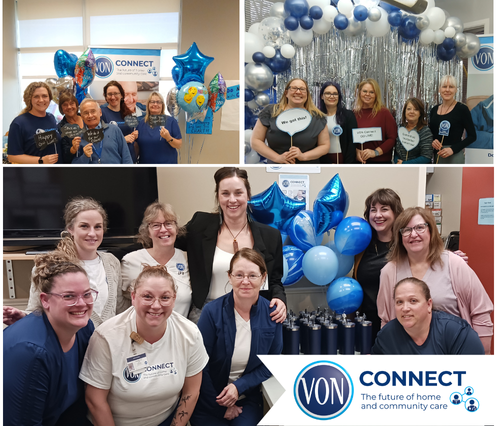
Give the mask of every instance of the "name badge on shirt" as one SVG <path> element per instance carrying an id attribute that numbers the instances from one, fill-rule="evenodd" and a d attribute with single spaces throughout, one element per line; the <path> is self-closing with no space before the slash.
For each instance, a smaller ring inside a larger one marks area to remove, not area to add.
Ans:
<path id="1" fill-rule="evenodd" d="M 127 358 L 126 359 L 127 366 L 129 371 L 130 372 L 136 375 L 144 372 L 148 365 L 148 363 L 147 358 L 145 353 L 144 353 L 137 355 Z"/>
<path id="2" fill-rule="evenodd" d="M 262 290 L 269 290 L 268 278 L 267 274 L 264 282 L 261 288 L 259 289 Z"/>
<path id="3" fill-rule="evenodd" d="M 341 136 L 343 132 L 343 130 L 341 126 L 339 125 L 337 125 L 332 128 L 332 134 L 335 136 Z"/>

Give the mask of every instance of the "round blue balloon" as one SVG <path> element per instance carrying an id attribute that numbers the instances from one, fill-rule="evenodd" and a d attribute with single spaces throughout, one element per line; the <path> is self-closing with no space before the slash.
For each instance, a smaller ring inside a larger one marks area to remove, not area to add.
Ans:
<path id="1" fill-rule="evenodd" d="M 263 63 L 266 59 L 265 55 L 261 52 L 255 52 L 252 57 L 252 60 L 256 63 Z"/>
<path id="2" fill-rule="evenodd" d="M 313 20 L 310 16 L 306 15 L 305 15 L 300 18 L 300 25 L 304 30 L 308 30 L 312 29 L 313 25 Z"/>
<path id="3" fill-rule="evenodd" d="M 448 61 L 452 59 L 456 54 L 456 50 L 455 48 L 449 49 L 445 49 L 443 45 L 444 44 L 441 44 L 437 46 L 437 58 L 443 61 Z"/>
<path id="4" fill-rule="evenodd" d="M 346 277 L 336 279 L 332 282 L 327 291 L 327 301 L 330 308 L 338 314 L 350 314 L 355 312 L 361 305 L 363 298 L 363 291 L 359 283 L 354 279 Z"/>
<path id="5" fill-rule="evenodd" d="M 368 9 L 363 5 L 358 5 L 354 8 L 353 12 L 355 19 L 360 22 L 365 21 L 368 17 Z"/>
<path id="6" fill-rule="evenodd" d="M 402 21 L 402 12 L 398 11 L 395 11 L 388 14 L 388 21 L 390 25 L 395 27 L 399 27 Z"/>
<path id="7" fill-rule="evenodd" d="M 299 26 L 299 21 L 296 17 L 292 16 L 288 16 L 284 21 L 284 24 L 287 30 L 291 31 L 295 31 Z"/>
<path id="8" fill-rule="evenodd" d="M 370 242 L 372 237 L 371 225 L 362 218 L 355 216 L 351 216 L 344 219 L 336 228 L 334 240 L 335 240 L 335 244 L 340 253 L 347 255 L 355 255 L 360 253 L 366 249 Z"/>
<path id="9" fill-rule="evenodd" d="M 309 11 L 309 15 L 312 19 L 316 20 L 321 19 L 322 15 L 323 17 L 323 12 L 320 6 L 312 6 Z"/>
<path id="10" fill-rule="evenodd" d="M 455 47 L 455 41 L 451 38 L 445 38 L 445 39 L 442 44 L 445 49 L 447 50 L 454 49 Z"/>
<path id="11" fill-rule="evenodd" d="M 306 0 L 286 0 L 284 3 L 284 9 L 291 15 L 297 18 L 299 18 L 304 15 L 308 15 L 308 4 Z"/>
<path id="12" fill-rule="evenodd" d="M 267 58 L 264 63 L 269 67 L 274 74 L 278 74 L 288 70 L 291 66 L 291 59 L 286 58 L 281 55 L 281 51 L 278 49 L 276 49 L 276 54 L 271 58 Z"/>
<path id="13" fill-rule="evenodd" d="M 248 89 L 245 89 L 244 96 L 244 101 L 247 102 L 248 102 L 254 99 L 254 95 L 255 96 L 252 90 Z"/>
<path id="14" fill-rule="evenodd" d="M 421 30 L 418 29 L 416 25 L 416 16 L 409 15 L 402 18 L 401 23 L 398 29 L 398 33 L 404 38 L 408 40 L 412 40 L 416 38 L 420 34 Z"/>
<path id="15" fill-rule="evenodd" d="M 338 260 L 334 252 L 329 247 L 323 246 L 315 246 L 305 253 L 302 264 L 305 277 L 312 283 L 321 286 L 325 286 L 335 279 L 338 269 Z"/>
<path id="16" fill-rule="evenodd" d="M 316 237 L 313 220 L 313 215 L 312 211 L 306 210 L 302 210 L 294 217 L 287 230 L 293 244 L 302 250 L 306 251 L 319 244 Z"/>
<path id="17" fill-rule="evenodd" d="M 335 27 L 339 30 L 344 30 L 348 27 L 349 23 L 349 21 L 347 17 L 343 14 L 340 13 L 335 17 L 334 22 Z"/>
<path id="18" fill-rule="evenodd" d="M 350 256 L 341 254 L 336 247 L 333 241 L 329 241 L 326 245 L 328 247 L 334 252 L 337 257 L 339 266 L 336 278 L 344 277 L 349 273 L 352 268 L 354 264 L 354 256 Z"/>
<path id="19" fill-rule="evenodd" d="M 304 275 L 302 268 L 302 263 L 304 256 L 304 252 L 297 247 L 291 245 L 283 247 L 284 268 L 286 263 L 287 269 L 287 273 L 282 280 L 283 285 L 286 286 L 294 284 L 300 280 Z"/>

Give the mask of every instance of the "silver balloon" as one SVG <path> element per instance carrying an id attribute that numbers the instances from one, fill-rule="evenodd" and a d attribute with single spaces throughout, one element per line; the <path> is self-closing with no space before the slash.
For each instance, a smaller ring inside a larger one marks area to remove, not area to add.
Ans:
<path id="1" fill-rule="evenodd" d="M 445 27 L 453 27 L 456 31 L 456 33 L 462 33 L 463 31 L 463 25 L 461 19 L 457 17 L 453 16 L 452 16 L 448 18 L 447 18 L 445 23 Z"/>
<path id="2" fill-rule="evenodd" d="M 166 108 L 170 115 L 176 118 L 178 117 L 180 110 L 180 108 L 177 101 L 177 94 L 178 90 L 177 87 L 173 87 L 168 93 L 166 97 Z"/>
<path id="3" fill-rule="evenodd" d="M 454 39 L 456 48 L 460 48 L 466 44 L 466 35 L 463 33 L 456 33 L 456 34 L 453 39 Z"/>
<path id="4" fill-rule="evenodd" d="M 430 21 L 428 17 L 424 15 L 423 15 L 416 17 L 416 27 L 421 31 L 428 28 L 429 27 Z"/>
<path id="5" fill-rule="evenodd" d="M 246 87 L 255 91 L 263 91 L 268 89 L 272 86 L 273 82 L 273 74 L 271 70 L 267 65 L 263 64 L 250 63 L 245 66 L 245 83 Z"/>
<path id="6" fill-rule="evenodd" d="M 262 20 L 259 26 L 259 33 L 262 37 L 266 45 L 276 48 L 280 48 L 284 44 L 290 43 L 290 33 L 286 28 L 284 24 L 284 19 L 277 17 L 272 17 L 272 16 Z"/>
<path id="7" fill-rule="evenodd" d="M 369 10 L 368 15 L 368 19 L 373 22 L 376 22 L 380 20 L 382 15 L 381 14 L 381 10 L 377 7 L 373 7 Z"/>
<path id="8" fill-rule="evenodd" d="M 456 49 L 457 55 L 461 58 L 469 58 L 475 55 L 479 51 L 480 47 L 480 40 L 476 35 L 469 33 L 466 34 L 466 44 L 460 48 Z"/>
<path id="9" fill-rule="evenodd" d="M 342 31 L 345 35 L 353 37 L 353 36 L 357 36 L 364 33 L 366 30 L 366 22 L 364 21 L 360 22 L 356 20 L 353 18 L 349 18 L 349 24 L 345 30 Z"/>
<path id="10" fill-rule="evenodd" d="M 275 2 L 271 7 L 269 12 L 270 16 L 279 18 L 284 19 L 289 16 L 289 13 L 285 11 L 283 2 Z"/>
<path id="11" fill-rule="evenodd" d="M 269 95 L 268 94 L 263 92 L 260 92 L 255 95 L 254 100 L 257 105 L 262 107 L 268 105 L 269 105 L 270 101 Z"/>

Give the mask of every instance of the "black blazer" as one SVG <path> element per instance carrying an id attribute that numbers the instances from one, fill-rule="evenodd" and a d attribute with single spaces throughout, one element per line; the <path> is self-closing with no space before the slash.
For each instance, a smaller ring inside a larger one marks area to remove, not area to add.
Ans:
<path id="1" fill-rule="evenodd" d="M 197 308 L 202 309 L 209 292 L 212 275 L 212 268 L 220 223 L 220 216 L 214 213 L 196 212 L 192 218 L 186 225 L 187 234 L 177 238 L 175 246 L 187 252 L 190 275 L 193 302 Z M 286 303 L 286 298 L 281 279 L 283 275 L 283 264 L 282 239 L 279 231 L 269 226 L 256 222 L 248 221 L 254 241 L 254 247 L 264 258 L 268 272 L 269 290 L 260 291 L 260 295 L 269 300 L 276 297 Z"/>

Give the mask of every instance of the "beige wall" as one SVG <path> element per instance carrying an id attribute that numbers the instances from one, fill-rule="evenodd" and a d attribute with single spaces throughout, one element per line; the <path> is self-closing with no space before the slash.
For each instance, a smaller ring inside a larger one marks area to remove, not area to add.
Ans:
<path id="1" fill-rule="evenodd" d="M 211 2 L 203 0 L 182 0 L 181 19 L 180 53 L 185 53 L 194 41 L 202 53 L 214 58 L 205 73 L 205 86 L 207 86 L 214 76 L 220 71 L 225 80 L 239 80 L 239 2 L 235 0 L 218 0 Z M 188 157 L 190 143 L 192 164 L 222 164 L 239 163 L 239 131 L 220 131 L 220 125 L 222 109 L 214 113 L 213 130 L 212 135 L 186 135 L 184 117 L 180 121 L 180 125 L 183 136 L 183 145 L 181 151 L 181 163 L 186 164 Z M 199 153 L 203 143 L 203 148 L 201 154 Z M 189 136 L 194 142 L 189 142 Z M 228 102 L 239 102 L 233 100 Z"/>

